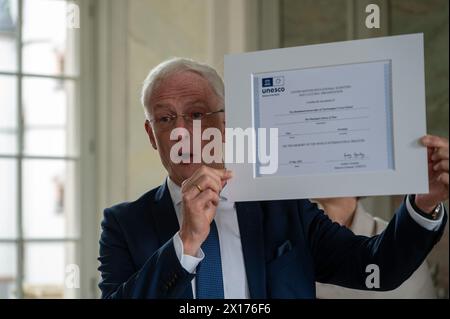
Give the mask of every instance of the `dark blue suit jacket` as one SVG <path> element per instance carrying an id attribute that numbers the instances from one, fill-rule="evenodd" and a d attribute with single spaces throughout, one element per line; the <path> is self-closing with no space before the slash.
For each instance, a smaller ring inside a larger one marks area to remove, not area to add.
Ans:
<path id="1" fill-rule="evenodd" d="M 314 204 L 306 200 L 285 200 L 279 201 L 244 202 L 236 203 L 236 207 L 249 290 L 251 298 L 315 298 L 315 281 L 329 283 L 357 289 L 366 289 L 366 265 L 377 264 L 380 270 L 380 290 L 391 290 L 396 288 L 418 268 L 434 245 L 441 238 L 447 217 L 438 231 L 428 231 L 419 225 L 411 218 L 404 204 L 400 207 L 384 232 L 372 238 L 354 235 L 351 231 L 334 223 Z M 105 209 L 100 242 L 99 270 L 103 276 L 99 285 L 103 298 L 192 298 L 191 280 L 195 277 L 183 269 L 177 258 L 171 237 L 180 229 L 167 185 L 163 185 L 150 191 L 134 202 L 121 204 Z"/>

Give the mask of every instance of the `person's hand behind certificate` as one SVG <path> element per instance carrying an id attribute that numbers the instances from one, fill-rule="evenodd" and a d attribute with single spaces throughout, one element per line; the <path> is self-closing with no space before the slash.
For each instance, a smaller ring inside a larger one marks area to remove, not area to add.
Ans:
<path id="1" fill-rule="evenodd" d="M 416 195 L 416 205 L 425 212 L 431 212 L 439 203 L 449 199 L 449 141 L 445 138 L 431 135 L 427 135 L 421 138 L 422 144 L 427 147 L 428 153 L 429 194 L 420 194 Z"/>

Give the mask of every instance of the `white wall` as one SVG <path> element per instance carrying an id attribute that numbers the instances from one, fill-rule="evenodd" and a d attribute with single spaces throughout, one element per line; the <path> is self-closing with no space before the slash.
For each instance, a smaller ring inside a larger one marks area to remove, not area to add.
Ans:
<path id="1" fill-rule="evenodd" d="M 133 0 L 128 2 L 128 39 L 127 43 L 128 49 L 128 88 L 127 109 L 128 113 L 127 140 L 127 198 L 133 199 L 148 190 L 159 185 L 164 181 L 165 171 L 161 164 L 157 152 L 152 149 L 144 129 L 144 116 L 139 98 L 142 82 L 151 68 L 166 59 L 175 56 L 184 56 L 205 62 L 207 58 L 207 0 L 159 0 L 153 1 Z"/>
<path id="2" fill-rule="evenodd" d="M 175 56 L 188 57 L 211 64 L 223 75 L 223 57 L 225 53 L 257 50 L 257 0 L 132 0 L 128 1 L 114 0 L 99 0 L 100 25 L 99 38 L 99 61 L 98 65 L 99 83 L 98 147 L 99 151 L 98 165 L 99 193 L 98 207 L 100 212 L 103 208 L 125 200 L 134 200 L 147 191 L 161 184 L 164 180 L 166 173 L 160 162 L 158 153 L 152 149 L 144 129 L 144 116 L 140 100 L 141 85 L 149 70 L 165 59 Z"/>

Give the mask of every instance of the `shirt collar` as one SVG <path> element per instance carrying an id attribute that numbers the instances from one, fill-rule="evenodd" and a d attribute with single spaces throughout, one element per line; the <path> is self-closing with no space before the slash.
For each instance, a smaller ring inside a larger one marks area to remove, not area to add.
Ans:
<path id="1" fill-rule="evenodd" d="M 174 206 L 176 206 L 181 203 L 182 199 L 181 190 L 182 189 L 169 178 L 171 177 L 167 177 L 167 184 L 172 201 Z"/>

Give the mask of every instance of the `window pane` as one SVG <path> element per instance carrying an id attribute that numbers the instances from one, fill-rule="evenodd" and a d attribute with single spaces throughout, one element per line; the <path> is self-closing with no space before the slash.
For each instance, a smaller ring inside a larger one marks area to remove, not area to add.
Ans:
<path id="1" fill-rule="evenodd" d="M 17 0 L 0 0 L 0 71 L 8 71 L 12 72 L 17 70 L 17 49 L 16 45 L 17 25 Z"/>
<path id="2" fill-rule="evenodd" d="M 74 49 L 78 29 L 69 28 L 66 20 L 72 9 L 66 1 L 46 0 L 24 0 L 23 29 L 23 69 L 25 73 L 31 73 L 55 75 L 75 75 L 76 71 L 75 68 Z"/>
<path id="3" fill-rule="evenodd" d="M 16 208 L 17 195 L 16 173 L 16 161 L 9 159 L 0 159 L 0 238 L 4 239 L 7 238 L 16 238 L 16 217 L 17 213 Z"/>
<path id="4" fill-rule="evenodd" d="M 25 298 L 72 298 L 76 297 L 77 289 L 75 284 L 78 278 L 76 273 L 73 273 L 73 269 L 78 267 L 74 264 L 75 256 L 75 243 L 25 243 L 25 276 L 23 286 Z"/>
<path id="5" fill-rule="evenodd" d="M 0 147 L 0 154 L 15 154 L 17 151 L 17 142 L 16 138 L 17 124 L 17 79 L 13 76 L 0 76 Z"/>
<path id="6" fill-rule="evenodd" d="M 73 81 L 63 81 L 51 79 L 29 78 L 23 79 L 23 102 L 25 123 L 24 146 L 24 153 L 27 155 L 61 156 L 68 155 L 74 155 L 75 151 L 74 142 L 75 133 L 74 129 L 76 120 L 74 104 L 75 96 L 75 85 Z"/>
<path id="7" fill-rule="evenodd" d="M 51 238 L 72 237 L 76 236 L 78 227 L 78 220 L 75 212 L 74 191 L 74 163 L 69 161 L 55 160 L 38 160 L 30 159 L 23 161 L 23 205 L 24 233 L 26 238 Z"/>
<path id="8" fill-rule="evenodd" d="M 4 244 L 0 243 L 0 299 L 7 299 L 16 297 L 16 289 L 17 261 L 16 244 Z"/>

